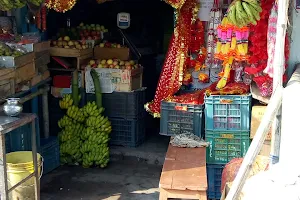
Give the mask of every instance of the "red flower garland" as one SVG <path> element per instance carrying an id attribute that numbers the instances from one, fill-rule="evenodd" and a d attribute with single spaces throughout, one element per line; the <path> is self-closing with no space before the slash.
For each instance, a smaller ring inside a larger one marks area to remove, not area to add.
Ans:
<path id="1" fill-rule="evenodd" d="M 172 36 L 168 52 L 166 56 L 165 62 L 161 73 L 157 88 L 154 99 L 151 103 L 146 103 L 146 108 L 154 117 L 158 117 L 160 112 L 160 105 L 161 101 L 173 95 L 177 92 L 181 85 L 182 84 L 184 68 L 187 63 L 187 57 L 190 43 L 191 39 L 191 25 L 195 15 L 195 9 L 197 4 L 197 0 L 186 0 L 186 1 L 180 10 L 178 10 L 177 25 Z M 175 0 L 174 3 L 179 2 Z"/>
<path id="2" fill-rule="evenodd" d="M 262 18 L 258 22 L 256 26 L 250 25 L 249 48 L 250 55 L 249 60 L 249 66 L 244 69 L 246 73 L 253 76 L 253 80 L 257 85 L 260 90 L 262 96 L 270 96 L 272 93 L 272 79 L 267 74 L 263 74 L 263 70 L 267 67 L 268 56 L 267 49 L 267 40 L 268 22 L 270 14 L 274 1 L 275 0 L 262 0 L 261 3 L 262 11 L 260 14 L 260 18 Z M 286 60 L 288 60 L 289 52 L 289 42 L 286 36 L 285 49 L 285 54 Z"/>

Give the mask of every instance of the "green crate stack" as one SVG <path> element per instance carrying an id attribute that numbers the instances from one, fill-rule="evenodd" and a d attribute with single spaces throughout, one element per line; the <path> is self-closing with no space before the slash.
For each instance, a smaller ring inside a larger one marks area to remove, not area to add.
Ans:
<path id="1" fill-rule="evenodd" d="M 205 98 L 205 139 L 209 144 L 206 153 L 206 160 L 209 173 L 207 174 L 208 182 L 208 198 L 212 199 L 216 199 L 220 198 L 220 189 L 221 178 L 220 174 L 215 174 L 221 172 L 224 166 L 234 158 L 240 158 L 245 156 L 250 145 L 250 133 L 251 99 L 251 95 L 212 95 Z"/>

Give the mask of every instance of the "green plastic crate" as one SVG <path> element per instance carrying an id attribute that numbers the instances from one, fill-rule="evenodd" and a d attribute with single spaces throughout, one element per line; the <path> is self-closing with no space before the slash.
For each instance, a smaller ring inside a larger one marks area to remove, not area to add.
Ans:
<path id="1" fill-rule="evenodd" d="M 207 143 L 208 142 L 209 142 L 209 146 L 206 152 L 206 159 L 208 164 L 225 164 L 229 162 L 234 158 L 237 158 L 244 157 L 249 147 L 250 143 L 250 139 L 249 137 L 250 131 L 206 131 L 205 135 Z"/>

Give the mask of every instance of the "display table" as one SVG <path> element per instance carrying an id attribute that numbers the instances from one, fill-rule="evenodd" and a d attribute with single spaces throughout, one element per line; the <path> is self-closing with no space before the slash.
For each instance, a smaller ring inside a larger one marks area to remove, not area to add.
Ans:
<path id="1" fill-rule="evenodd" d="M 39 175 L 37 163 L 37 152 L 35 124 L 36 114 L 21 114 L 17 117 L 7 117 L 4 113 L 0 113 L 0 145 L 1 143 L 0 150 L 0 192 L 1 200 L 9 200 L 9 193 L 17 187 L 29 179 L 35 176 L 35 199 L 38 200 L 40 199 L 40 190 Z M 33 156 L 34 172 L 17 184 L 8 189 L 6 158 L 5 135 L 10 132 L 16 129 L 30 123 L 32 124 L 32 150 Z"/>
<path id="2" fill-rule="evenodd" d="M 206 195 L 207 187 L 206 162 L 206 148 L 180 148 L 169 145 L 162 171 L 159 185 L 160 189 L 160 200 L 166 200 L 169 198 L 196 199 L 203 200 L 207 200 L 207 193 Z"/>

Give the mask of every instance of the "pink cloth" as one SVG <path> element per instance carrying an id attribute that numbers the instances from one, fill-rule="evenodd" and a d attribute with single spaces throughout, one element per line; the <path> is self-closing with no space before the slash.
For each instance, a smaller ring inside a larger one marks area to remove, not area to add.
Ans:
<path id="1" fill-rule="evenodd" d="M 271 10 L 271 11 L 268 23 L 267 45 L 268 57 L 267 67 L 265 68 L 263 72 L 267 74 L 271 77 L 273 77 L 274 61 L 275 52 L 276 36 L 277 28 L 278 10 L 278 6 L 275 4 L 274 4 Z"/>

